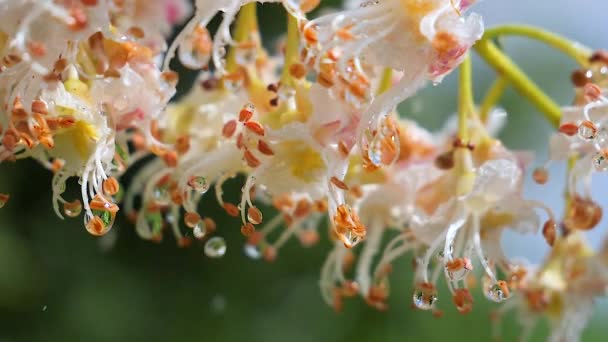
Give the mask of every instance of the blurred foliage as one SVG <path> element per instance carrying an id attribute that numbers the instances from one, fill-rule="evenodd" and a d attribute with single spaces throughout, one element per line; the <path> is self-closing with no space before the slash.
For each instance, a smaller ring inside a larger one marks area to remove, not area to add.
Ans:
<path id="1" fill-rule="evenodd" d="M 491 341 L 491 322 L 488 316 L 493 307 L 479 296 L 479 289 L 475 290 L 476 307 L 472 315 L 458 316 L 444 287 L 438 305 L 446 312 L 443 318 L 437 319 L 427 312 L 417 312 L 411 308 L 411 260 L 404 258 L 396 264 L 391 285 L 390 309 L 386 312 L 378 312 L 370 308 L 359 298 L 348 300 L 342 313 L 337 314 L 323 303 L 318 288 L 318 277 L 321 265 L 330 246 L 325 232 L 321 244 L 312 248 L 302 248 L 297 241 L 289 242 L 273 264 L 249 259 L 243 254 L 238 222 L 228 218 L 209 195 L 202 203 L 203 214 L 217 219 L 218 233 L 228 241 L 228 252 L 224 258 L 214 260 L 204 257 L 202 244 L 196 243 L 190 249 L 178 249 L 170 235 L 160 244 L 138 239 L 130 223 L 121 218 L 109 236 L 99 239 L 87 234 L 80 219 L 62 221 L 55 216 L 51 208 L 50 174 L 32 161 L 21 161 L 17 164 L 5 163 L 0 166 L 0 192 L 10 192 L 12 199 L 0 212 L 0 341 L 331 341 Z M 456 94 L 454 77 L 450 76 L 441 86 L 425 88 L 418 97 L 402 104 L 402 113 L 423 122 L 427 127 L 438 129 L 455 106 Z M 507 145 L 514 148 L 532 147 L 547 138 L 548 127 L 532 108 L 510 91 L 503 102 L 512 114 L 503 136 Z M 566 73 L 554 76 L 552 70 L 567 70 L 573 66 L 562 60 L 557 60 L 560 65 L 536 65 L 532 76 L 541 76 L 551 95 L 567 103 L 570 90 Z M 259 13 L 264 36 L 272 42 L 285 27 L 283 10 L 275 5 L 263 5 Z M 514 341 L 519 333 L 513 315 L 508 315 L 503 325 L 503 341 Z M 493 78 L 489 69 L 477 68 L 477 89 L 480 94 Z M 587 332 L 585 340 L 603 340 L 598 319 Z M 242 182 L 240 178 L 229 182 L 228 196 L 236 198 Z M 181 89 L 187 89 L 194 80 L 195 73 L 182 72 Z M 533 340 L 542 340 L 546 333 L 541 327 Z M 75 181 L 69 191 L 75 191 Z"/>

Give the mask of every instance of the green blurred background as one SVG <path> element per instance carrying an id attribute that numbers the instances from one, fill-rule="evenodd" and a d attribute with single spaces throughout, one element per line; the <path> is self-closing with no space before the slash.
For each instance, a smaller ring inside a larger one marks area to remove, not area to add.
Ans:
<path id="1" fill-rule="evenodd" d="M 110 236 L 100 239 L 87 235 L 80 219 L 61 221 L 51 209 L 50 174 L 32 161 L 0 164 L 0 192 L 9 192 L 13 198 L 0 212 L 0 341 L 406 341 L 491 341 L 491 324 L 487 314 L 494 308 L 476 293 L 476 306 L 472 315 L 458 315 L 447 296 L 440 297 L 439 307 L 445 310 L 444 318 L 436 319 L 429 313 L 412 310 L 410 306 L 412 289 L 410 259 L 405 258 L 396 264 L 388 312 L 378 312 L 368 307 L 359 298 L 347 300 L 343 313 L 337 314 L 322 302 L 318 288 L 320 267 L 330 246 L 324 233 L 322 243 L 312 248 L 302 248 L 297 241 L 290 241 L 273 264 L 247 258 L 242 251 L 243 242 L 237 221 L 230 220 L 210 197 L 203 203 L 204 213 L 217 219 L 219 235 L 226 237 L 229 252 L 221 259 L 206 259 L 200 242 L 188 249 L 179 249 L 169 236 L 160 244 L 143 241 L 136 236 L 132 225 L 120 218 Z M 606 0 L 494 1 L 481 3 L 475 10 L 485 16 L 487 25 L 512 21 L 539 24 L 597 47 L 608 45 L 604 15 L 608 12 Z M 552 97 L 566 105 L 572 96 L 569 75 L 575 64 L 547 48 L 517 39 L 505 41 L 506 49 Z M 531 106 L 512 92 L 508 92 L 502 103 L 511 115 L 502 136 L 510 148 L 534 150 L 543 155 L 550 128 Z M 403 114 L 421 121 L 427 127 L 437 130 L 454 109 L 456 98 L 455 78 L 453 74 L 438 87 L 429 87 L 400 107 Z M 285 27 L 282 10 L 276 5 L 264 5 L 259 12 L 264 36 L 271 41 Z M 606 311 L 599 309 L 585 334 L 584 341 L 604 341 L 608 330 L 603 323 Z M 475 59 L 476 87 L 478 98 L 493 79 L 494 73 Z M 503 341 L 516 341 L 519 330 L 511 313 L 503 325 Z M 236 198 L 242 179 L 229 182 L 228 198 Z M 546 327 L 540 326 L 532 340 L 543 340 Z M 181 86 L 187 87 L 194 75 L 183 74 Z M 322 1 L 326 5 L 336 5 L 340 1 Z"/>

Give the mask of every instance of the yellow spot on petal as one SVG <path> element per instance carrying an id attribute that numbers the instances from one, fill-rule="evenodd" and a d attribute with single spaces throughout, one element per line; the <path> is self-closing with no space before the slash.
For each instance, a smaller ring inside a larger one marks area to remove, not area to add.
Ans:
<path id="1" fill-rule="evenodd" d="M 326 166 L 320 154 L 316 151 L 301 141 L 287 141 L 280 144 L 280 148 L 283 152 L 285 159 L 290 171 L 294 177 L 298 178 L 306 182 L 311 182 L 315 180 L 317 172 L 324 169 Z"/>

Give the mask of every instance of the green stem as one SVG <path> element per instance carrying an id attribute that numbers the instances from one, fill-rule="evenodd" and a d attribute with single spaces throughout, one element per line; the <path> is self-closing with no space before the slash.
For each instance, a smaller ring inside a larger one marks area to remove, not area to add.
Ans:
<path id="1" fill-rule="evenodd" d="M 292 15 L 288 13 L 287 36 L 287 41 L 285 50 L 284 67 L 282 71 L 281 80 L 281 84 L 293 86 L 293 78 L 290 73 L 290 67 L 295 63 L 299 62 L 299 45 L 300 41 L 299 34 L 298 22 L 296 18 Z"/>
<path id="2" fill-rule="evenodd" d="M 480 118 L 483 123 L 487 122 L 488 116 L 491 110 L 498 102 L 502 96 L 508 85 L 508 82 L 506 78 L 502 76 L 499 76 L 490 87 L 481 103 L 479 111 L 480 113 Z"/>
<path id="3" fill-rule="evenodd" d="M 380 95 L 390 89 L 392 85 L 393 70 L 389 67 L 388 67 L 383 70 L 383 71 L 379 85 L 377 91 L 377 95 Z"/>
<path id="4" fill-rule="evenodd" d="M 473 98 L 472 75 L 472 68 L 470 55 L 467 55 L 460 66 L 459 77 L 459 87 L 458 110 L 458 138 L 465 143 L 469 137 L 468 126 L 468 118 L 472 111 L 474 102 Z"/>
<path id="5" fill-rule="evenodd" d="M 492 42 L 486 39 L 481 39 L 474 47 L 477 53 L 515 88 L 522 96 L 526 98 L 540 111 L 541 111 L 549 122 L 557 128 L 561 117 L 561 108 L 538 87 L 521 69 Z"/>
<path id="6" fill-rule="evenodd" d="M 245 42 L 251 38 L 251 33 L 258 31 L 257 22 L 257 2 L 252 2 L 245 5 L 241 8 L 235 23 L 234 36 L 234 41 L 237 43 Z M 226 72 L 234 72 L 237 68 L 236 50 L 239 47 L 234 47 L 230 49 L 226 58 Z"/>
<path id="7" fill-rule="evenodd" d="M 534 26 L 511 24 L 513 25 L 505 25 L 492 28 L 486 30 L 482 39 L 487 40 L 491 40 L 502 36 L 511 35 L 521 36 L 533 39 L 544 43 L 558 50 L 571 57 L 583 66 L 588 66 L 592 50 L 585 46 L 577 42 L 572 41 L 566 38 L 556 34 Z"/>

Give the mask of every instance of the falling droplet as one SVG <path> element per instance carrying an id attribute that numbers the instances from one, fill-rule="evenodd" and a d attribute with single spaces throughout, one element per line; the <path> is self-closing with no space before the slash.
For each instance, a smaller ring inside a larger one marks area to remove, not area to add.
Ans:
<path id="1" fill-rule="evenodd" d="M 188 184 L 191 188 L 200 193 L 203 194 L 207 192 L 209 188 L 209 185 L 206 178 L 202 176 L 195 176 L 191 178 L 190 179 L 188 183 Z"/>
<path id="2" fill-rule="evenodd" d="M 498 303 L 503 301 L 509 297 L 509 290 L 507 285 L 505 281 L 492 282 L 489 278 L 484 278 L 484 293 L 486 297 L 490 300 Z"/>
<path id="3" fill-rule="evenodd" d="M 186 67 L 190 69 L 202 69 L 208 62 L 210 58 L 212 45 L 208 30 L 203 26 L 199 26 L 183 40 L 178 51 L 178 55 L 181 63 Z"/>
<path id="4" fill-rule="evenodd" d="M 82 209 L 82 205 L 80 200 L 75 200 L 73 201 L 64 203 L 63 208 L 64 214 L 69 217 L 72 218 L 76 217 L 81 214 Z"/>
<path id="5" fill-rule="evenodd" d="M 434 285 L 430 283 L 421 283 L 416 286 L 413 295 L 413 302 L 416 308 L 423 310 L 429 310 L 433 309 L 434 305 L 437 300 L 437 291 Z"/>
<path id="6" fill-rule="evenodd" d="M 340 235 L 340 239 L 344 244 L 347 248 L 351 248 L 358 244 L 361 240 L 361 237 L 356 234 L 351 230 L 347 230 L 347 231 L 341 234 Z"/>
<path id="7" fill-rule="evenodd" d="M 213 237 L 206 242 L 204 249 L 205 255 L 211 258 L 220 258 L 224 256 L 226 252 L 227 247 L 225 241 L 222 237 Z"/>
<path id="8" fill-rule="evenodd" d="M 256 260 L 261 258 L 262 254 L 260 250 L 256 245 L 250 244 L 245 244 L 244 249 L 244 253 L 250 258 Z"/>
<path id="9" fill-rule="evenodd" d="M 193 228 L 193 234 L 196 239 L 203 239 L 207 233 L 205 225 L 203 221 L 198 222 Z"/>

